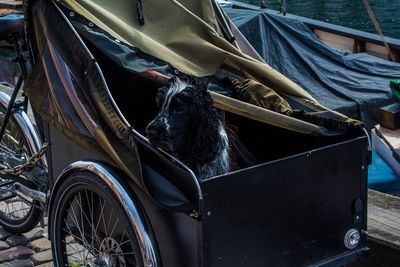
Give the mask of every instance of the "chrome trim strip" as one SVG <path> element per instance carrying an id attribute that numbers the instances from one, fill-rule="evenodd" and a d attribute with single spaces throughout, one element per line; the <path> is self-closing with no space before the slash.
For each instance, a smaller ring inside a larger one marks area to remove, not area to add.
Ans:
<path id="1" fill-rule="evenodd" d="M 139 206 L 130 196 L 113 173 L 113 172 L 110 168 L 105 166 L 100 163 L 92 161 L 77 161 L 69 165 L 61 174 L 57 180 L 53 188 L 57 188 L 58 184 L 60 184 L 64 177 L 66 177 L 69 173 L 77 171 L 89 171 L 95 174 L 105 182 L 113 192 L 122 205 L 130 220 L 138 240 L 139 245 L 144 266 L 149 267 L 159 267 L 157 258 L 156 249 L 149 230 L 145 223 L 145 220 L 139 212 Z M 49 207 L 52 208 L 52 200 L 51 198 Z"/>
<path id="2" fill-rule="evenodd" d="M 55 68 L 60 78 L 60 80 L 69 99 L 72 106 L 74 107 L 75 111 L 83 123 L 90 133 L 90 134 L 94 135 L 97 127 L 97 123 L 95 121 L 90 115 L 76 93 L 76 89 L 72 81 L 75 78 L 71 72 L 70 68 L 68 66 L 58 52 L 54 47 L 48 39 L 47 41 L 47 45 L 51 56 L 54 63 Z"/>

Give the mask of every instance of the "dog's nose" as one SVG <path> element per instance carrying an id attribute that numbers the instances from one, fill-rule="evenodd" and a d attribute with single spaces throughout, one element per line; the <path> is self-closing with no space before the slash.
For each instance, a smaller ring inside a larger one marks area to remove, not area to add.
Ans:
<path id="1" fill-rule="evenodd" d="M 151 137 L 156 136 L 160 133 L 158 131 L 152 128 L 147 127 L 145 133 L 147 137 Z"/>
<path id="2" fill-rule="evenodd" d="M 152 122 L 147 126 L 145 133 L 148 137 L 151 136 L 160 136 L 162 134 L 163 130 L 162 124 L 156 120 Z"/>

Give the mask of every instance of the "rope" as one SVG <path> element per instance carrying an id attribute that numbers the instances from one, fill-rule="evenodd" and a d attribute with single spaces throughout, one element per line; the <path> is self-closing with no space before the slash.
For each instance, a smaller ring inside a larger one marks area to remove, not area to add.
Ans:
<path id="1" fill-rule="evenodd" d="M 365 6 L 372 21 L 384 45 L 388 52 L 389 58 L 393 61 L 395 61 L 395 57 L 390 48 L 387 42 L 376 18 L 369 4 L 368 0 L 363 0 Z"/>
<path id="2" fill-rule="evenodd" d="M 143 26 L 144 24 L 144 17 L 142 1 L 140 0 L 136 0 L 136 7 L 138 20 L 140 25 Z"/>

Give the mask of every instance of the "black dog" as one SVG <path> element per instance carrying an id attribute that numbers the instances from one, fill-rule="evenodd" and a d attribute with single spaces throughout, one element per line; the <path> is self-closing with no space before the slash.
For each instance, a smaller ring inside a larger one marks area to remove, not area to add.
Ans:
<path id="1" fill-rule="evenodd" d="M 182 79 L 176 78 L 171 78 L 168 82 L 166 86 L 159 89 L 156 101 L 159 108 L 159 113 L 151 123 L 147 126 L 146 133 L 150 143 L 170 153 L 180 159 L 191 168 L 200 180 L 222 174 L 226 173 L 231 170 L 230 153 L 230 147 L 227 133 L 223 123 L 219 120 L 217 112 L 213 106 L 213 102 L 210 95 L 207 91 L 206 86 L 196 79 L 186 78 Z"/>

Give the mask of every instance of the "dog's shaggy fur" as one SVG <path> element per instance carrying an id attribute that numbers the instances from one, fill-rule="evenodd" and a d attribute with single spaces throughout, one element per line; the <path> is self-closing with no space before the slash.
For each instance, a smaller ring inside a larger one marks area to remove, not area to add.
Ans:
<path id="1" fill-rule="evenodd" d="M 159 108 L 159 113 L 147 127 L 146 134 L 150 142 L 154 145 L 170 153 L 180 159 L 191 168 L 200 180 L 222 174 L 227 173 L 231 168 L 228 134 L 225 129 L 224 124 L 219 120 L 218 115 L 213 106 L 213 102 L 210 95 L 207 91 L 206 86 L 196 79 L 186 78 L 182 79 L 176 78 L 171 78 L 166 86 L 159 89 L 156 101 Z"/>

